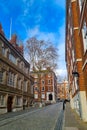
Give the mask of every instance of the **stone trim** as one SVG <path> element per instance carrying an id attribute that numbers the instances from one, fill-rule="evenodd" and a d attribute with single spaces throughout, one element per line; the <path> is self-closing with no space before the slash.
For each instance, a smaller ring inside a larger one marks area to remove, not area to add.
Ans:
<path id="1" fill-rule="evenodd" d="M 86 59 L 82 67 L 82 71 L 84 69 L 86 64 L 87 64 L 87 59 Z"/>
<path id="2" fill-rule="evenodd" d="M 71 2 L 75 2 L 77 0 L 71 0 Z"/>

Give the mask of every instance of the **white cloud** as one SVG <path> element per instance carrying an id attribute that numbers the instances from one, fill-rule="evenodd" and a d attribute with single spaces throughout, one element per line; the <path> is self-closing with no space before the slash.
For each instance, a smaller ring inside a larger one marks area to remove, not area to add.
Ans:
<path id="1" fill-rule="evenodd" d="M 55 40 L 56 35 L 57 34 L 53 33 L 49 32 L 51 33 L 47 32 L 49 33 L 42 32 L 39 30 L 39 26 L 38 25 L 33 28 L 28 30 L 27 31 L 27 36 L 28 34 L 27 38 L 34 37 L 35 36 L 39 39 L 43 39 L 47 41 L 48 40 L 49 40 L 54 43 L 56 42 L 56 38 Z"/>
<path id="2" fill-rule="evenodd" d="M 56 69 L 56 75 L 62 77 L 66 77 L 67 75 L 66 69 L 61 69 L 63 68 L 59 69 Z"/>

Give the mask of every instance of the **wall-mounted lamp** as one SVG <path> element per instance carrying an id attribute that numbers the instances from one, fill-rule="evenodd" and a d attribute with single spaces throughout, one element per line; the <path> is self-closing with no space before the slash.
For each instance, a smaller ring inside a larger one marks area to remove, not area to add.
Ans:
<path id="1" fill-rule="evenodd" d="M 79 73 L 77 72 L 72 72 L 72 75 L 75 77 L 79 77 Z"/>

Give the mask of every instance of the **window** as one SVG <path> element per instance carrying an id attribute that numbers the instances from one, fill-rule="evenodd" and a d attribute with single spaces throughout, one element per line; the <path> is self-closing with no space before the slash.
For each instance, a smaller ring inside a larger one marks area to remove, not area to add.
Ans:
<path id="1" fill-rule="evenodd" d="M 4 72 L 0 71 L 0 83 L 3 83 L 3 73 Z"/>
<path id="2" fill-rule="evenodd" d="M 24 81 L 23 87 L 23 91 L 26 92 L 27 92 L 27 81 Z"/>
<path id="3" fill-rule="evenodd" d="M 42 99 L 45 99 L 45 94 L 42 94 Z"/>
<path id="4" fill-rule="evenodd" d="M 51 84 L 51 80 L 48 80 L 48 84 Z"/>
<path id="5" fill-rule="evenodd" d="M 48 77 L 51 77 L 51 73 L 50 74 L 49 72 Z"/>
<path id="6" fill-rule="evenodd" d="M 13 56 L 15 55 L 9 54 L 9 60 L 13 62 L 15 65 L 16 63 L 16 58 Z"/>
<path id="7" fill-rule="evenodd" d="M 18 89 L 21 89 L 21 79 L 19 79 L 18 82 Z"/>
<path id="8" fill-rule="evenodd" d="M 42 90 L 43 91 L 45 91 L 45 87 L 43 85 Z"/>
<path id="9" fill-rule="evenodd" d="M 34 78 L 38 78 L 38 75 L 36 74 L 34 74 Z"/>
<path id="10" fill-rule="evenodd" d="M 19 64 L 19 68 L 24 70 L 24 63 L 21 61 Z"/>
<path id="11" fill-rule="evenodd" d="M 15 74 L 11 72 L 8 72 L 8 79 L 7 84 L 13 87 L 15 84 Z"/>
<path id="12" fill-rule="evenodd" d="M 75 77 L 75 85 L 77 91 L 78 89 L 78 79 L 79 78 Z"/>
<path id="13" fill-rule="evenodd" d="M 37 81 L 35 81 L 34 84 L 37 84 Z"/>
<path id="14" fill-rule="evenodd" d="M 5 99 L 4 101 L 5 96 L 4 95 L 0 95 L 0 106 L 6 105 L 5 104 Z"/>
<path id="15" fill-rule="evenodd" d="M 72 50 L 72 55 L 73 63 L 75 61 L 75 57 L 74 50 Z"/>
<path id="16" fill-rule="evenodd" d="M 79 0 L 79 6 L 81 12 L 83 1 L 85 0 Z"/>
<path id="17" fill-rule="evenodd" d="M 36 87 L 33 89 L 36 91 L 38 91 L 38 88 Z"/>
<path id="18" fill-rule="evenodd" d="M 38 94 L 34 94 L 34 98 L 37 99 L 38 99 Z"/>
<path id="19" fill-rule="evenodd" d="M 5 49 L 6 48 L 2 47 L 2 55 L 5 55 Z"/>
<path id="20" fill-rule="evenodd" d="M 82 31 L 83 43 L 84 48 L 84 52 L 86 52 L 87 48 L 87 30 L 86 23 L 85 21 L 82 29 Z"/>
<path id="21" fill-rule="evenodd" d="M 34 92 L 34 86 L 32 85 L 31 84 L 30 89 L 31 94 L 35 93 Z"/>
<path id="22" fill-rule="evenodd" d="M 16 97 L 15 101 L 16 105 L 21 106 L 22 104 L 22 98 L 20 97 Z"/>
<path id="23" fill-rule="evenodd" d="M 42 84 L 46 83 L 44 82 L 46 81 L 42 80 Z"/>

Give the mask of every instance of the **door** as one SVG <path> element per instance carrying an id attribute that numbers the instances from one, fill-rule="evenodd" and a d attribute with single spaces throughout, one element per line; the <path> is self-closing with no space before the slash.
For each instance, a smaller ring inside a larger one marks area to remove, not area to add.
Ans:
<path id="1" fill-rule="evenodd" d="M 12 103 L 13 97 L 12 96 L 8 96 L 7 105 L 7 110 L 8 112 L 12 112 Z"/>
<path id="2" fill-rule="evenodd" d="M 53 98 L 52 94 L 49 94 L 49 100 L 52 101 L 53 99 Z"/>

